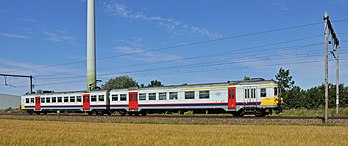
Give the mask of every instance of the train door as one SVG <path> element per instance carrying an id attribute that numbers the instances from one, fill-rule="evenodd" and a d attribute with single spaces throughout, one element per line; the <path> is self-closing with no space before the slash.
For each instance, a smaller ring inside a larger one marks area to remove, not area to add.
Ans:
<path id="1" fill-rule="evenodd" d="M 228 88 L 228 108 L 231 109 L 231 108 L 234 109 L 236 108 L 236 88 L 234 87 L 230 87 L 232 88 Z"/>
<path id="2" fill-rule="evenodd" d="M 90 109 L 90 94 L 83 94 L 83 110 L 85 110 L 89 111 Z"/>
<path id="3" fill-rule="evenodd" d="M 138 111 L 138 92 L 129 92 L 129 111 Z"/>
<path id="4" fill-rule="evenodd" d="M 36 96 L 35 99 L 35 109 L 36 111 L 40 111 L 41 109 L 40 100 L 40 96 Z"/>

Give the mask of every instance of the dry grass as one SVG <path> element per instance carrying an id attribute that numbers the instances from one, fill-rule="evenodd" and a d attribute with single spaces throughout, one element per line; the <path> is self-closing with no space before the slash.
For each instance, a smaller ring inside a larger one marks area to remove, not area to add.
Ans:
<path id="1" fill-rule="evenodd" d="M 132 124 L 122 123 L 70 122 L 48 121 L 36 121 L 0 119 L 0 145 L 348 145 L 347 136 L 348 138 L 348 126 L 318 126 L 284 125 L 181 125 L 159 124 Z"/>

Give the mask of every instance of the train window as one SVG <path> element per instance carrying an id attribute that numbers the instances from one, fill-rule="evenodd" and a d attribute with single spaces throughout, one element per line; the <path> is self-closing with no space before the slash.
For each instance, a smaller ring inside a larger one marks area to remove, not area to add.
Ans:
<path id="1" fill-rule="evenodd" d="M 91 102 L 96 102 L 97 100 L 97 99 L 96 95 L 91 95 Z"/>
<path id="2" fill-rule="evenodd" d="M 195 98 L 194 95 L 194 91 L 186 91 L 185 94 L 185 99 L 194 99 Z"/>
<path id="3" fill-rule="evenodd" d="M 69 97 L 64 97 L 64 102 L 69 102 Z"/>
<path id="4" fill-rule="evenodd" d="M 245 89 L 245 98 L 249 98 L 249 89 Z"/>
<path id="5" fill-rule="evenodd" d="M 255 89 L 251 89 L 251 98 L 256 98 Z"/>
<path id="6" fill-rule="evenodd" d="M 274 96 L 277 96 L 278 94 L 278 88 L 276 87 L 274 87 Z"/>
<path id="7" fill-rule="evenodd" d="M 167 93 L 165 92 L 160 92 L 159 95 L 159 100 L 166 100 Z"/>
<path id="8" fill-rule="evenodd" d="M 41 97 L 41 103 L 45 103 L 45 97 Z"/>
<path id="9" fill-rule="evenodd" d="M 120 94 L 120 101 L 127 101 L 127 94 Z"/>
<path id="10" fill-rule="evenodd" d="M 172 100 L 177 100 L 178 98 L 178 93 L 176 92 L 169 92 L 169 99 Z"/>
<path id="11" fill-rule="evenodd" d="M 113 94 L 112 97 L 112 101 L 118 101 L 118 94 Z"/>
<path id="12" fill-rule="evenodd" d="M 30 103 L 34 103 L 34 98 L 30 98 Z"/>
<path id="13" fill-rule="evenodd" d="M 31 99 L 27 98 L 26 99 L 26 103 L 29 103 L 29 100 Z"/>
<path id="14" fill-rule="evenodd" d="M 156 93 L 149 93 L 149 100 L 156 100 Z"/>
<path id="15" fill-rule="evenodd" d="M 56 103 L 56 97 L 52 97 L 52 101 L 51 99 L 52 103 Z"/>
<path id="16" fill-rule="evenodd" d="M 70 96 L 70 102 L 75 102 L 75 96 Z"/>
<path id="17" fill-rule="evenodd" d="M 81 96 L 76 96 L 76 102 L 81 102 L 82 100 Z"/>
<path id="18" fill-rule="evenodd" d="M 207 91 L 199 91 L 199 99 L 209 99 L 209 90 L 205 90 Z"/>
<path id="19" fill-rule="evenodd" d="M 139 100 L 146 100 L 146 93 L 139 93 Z"/>
<path id="20" fill-rule="evenodd" d="M 235 90 L 233 89 L 234 90 L 230 90 L 230 99 L 234 99 L 235 97 Z"/>
<path id="21" fill-rule="evenodd" d="M 260 97 L 266 97 L 267 96 L 266 92 L 266 88 L 261 88 Z"/>
<path id="22" fill-rule="evenodd" d="M 58 103 L 61 103 L 62 101 L 62 97 L 58 97 Z"/>
<path id="23" fill-rule="evenodd" d="M 104 95 L 99 95 L 98 98 L 99 96 L 98 101 L 104 101 Z"/>
<path id="24" fill-rule="evenodd" d="M 50 103 L 50 97 L 46 97 L 46 103 Z"/>

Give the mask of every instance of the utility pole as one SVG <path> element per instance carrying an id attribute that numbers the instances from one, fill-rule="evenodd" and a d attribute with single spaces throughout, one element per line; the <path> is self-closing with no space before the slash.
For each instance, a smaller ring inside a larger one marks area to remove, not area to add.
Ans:
<path id="1" fill-rule="evenodd" d="M 33 76 L 29 75 L 31 76 L 22 75 L 18 75 L 8 74 L 0 74 L 0 76 L 4 76 L 5 77 L 9 76 L 14 77 L 20 77 L 29 78 L 30 80 L 30 94 L 34 93 L 33 92 L 33 88 L 34 86 L 32 82 Z"/>
<path id="2" fill-rule="evenodd" d="M 325 123 L 328 122 L 328 47 L 329 41 L 328 43 L 329 37 L 329 35 L 331 35 L 332 43 L 332 50 L 331 52 L 334 57 L 336 61 L 336 116 L 338 116 L 339 100 L 339 56 L 338 51 L 339 45 L 339 41 L 337 36 L 329 19 L 328 13 L 326 11 L 324 14 L 324 19 L 325 25 L 324 29 L 325 35 L 325 47 L 324 45 L 325 51 Z"/>
<path id="3" fill-rule="evenodd" d="M 338 46 L 340 45 L 336 44 L 335 46 L 335 50 L 336 56 L 335 54 L 336 64 L 336 116 L 340 115 L 339 114 L 338 110 L 339 112 L 339 55 Z"/>
<path id="4" fill-rule="evenodd" d="M 324 46 L 325 52 L 324 63 L 325 67 L 324 71 L 325 73 L 324 77 L 325 76 L 324 84 L 325 88 L 325 109 L 324 122 L 327 123 L 328 121 L 328 43 L 329 33 L 328 24 L 329 22 L 328 18 L 328 14 L 326 11 L 324 14 L 324 20 L 325 24 L 324 28 L 325 40 Z"/>

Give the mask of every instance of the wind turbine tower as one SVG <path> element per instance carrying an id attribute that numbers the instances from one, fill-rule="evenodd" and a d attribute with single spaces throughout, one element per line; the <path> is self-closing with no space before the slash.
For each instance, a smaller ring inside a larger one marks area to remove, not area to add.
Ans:
<path id="1" fill-rule="evenodd" d="M 87 91 L 89 91 L 95 88 L 96 86 L 96 54 L 95 27 L 95 1 L 93 0 L 87 0 Z"/>

